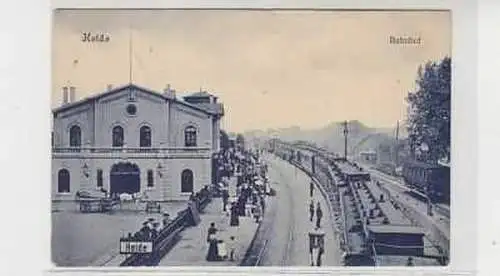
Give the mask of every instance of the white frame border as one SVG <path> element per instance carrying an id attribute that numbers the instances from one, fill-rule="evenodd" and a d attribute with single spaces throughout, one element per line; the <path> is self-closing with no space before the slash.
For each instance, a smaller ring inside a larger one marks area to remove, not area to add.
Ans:
<path id="1" fill-rule="evenodd" d="M 389 9 L 393 10 L 406 9 L 449 9 L 452 13 L 453 28 L 452 41 L 453 86 L 452 145 L 452 194 L 451 247 L 450 265 L 446 268 L 384 268 L 338 267 L 333 268 L 287 267 L 261 267 L 249 269 L 242 267 L 231 267 L 230 272 L 224 267 L 173 267 L 153 269 L 127 268 L 114 269 L 104 268 L 83 268 L 79 269 L 53 268 L 48 257 L 44 268 L 54 274 L 64 273 L 68 275 L 87 275 L 91 272 L 95 275 L 122 275 L 126 272 L 139 272 L 143 275 L 161 272 L 173 275 L 188 275 L 208 272 L 227 275 L 259 274 L 273 274 L 280 273 L 306 274 L 357 273 L 376 275 L 413 275 L 416 271 L 436 272 L 441 274 L 466 275 L 461 273 L 472 273 L 476 270 L 477 242 L 476 216 L 477 212 L 477 189 L 470 187 L 477 187 L 476 167 L 468 164 L 477 164 L 477 138 L 474 134 L 477 127 L 477 95 L 476 91 L 477 47 L 475 39 L 477 34 L 477 4 L 472 1 L 455 1 L 449 0 L 441 1 L 423 0 L 399 1 L 395 0 L 373 1 L 336 0 L 334 5 L 329 0 L 285 1 L 240 1 L 236 4 L 229 1 L 198 1 L 124 0 L 120 1 L 106 0 L 97 1 L 81 0 L 53 0 L 50 10 L 58 8 L 98 8 L 155 9 L 166 8 L 185 9 L 183 8 L 202 9 L 206 8 L 215 9 L 255 9 L 270 8 L 285 9 L 290 8 L 303 9 Z M 48 245 L 45 256 L 50 256 L 50 241 Z M 50 222 L 50 217 L 46 213 L 47 208 L 44 214 Z M 46 107 L 50 108 L 50 100 Z M 51 189 L 49 183 L 47 190 Z"/>

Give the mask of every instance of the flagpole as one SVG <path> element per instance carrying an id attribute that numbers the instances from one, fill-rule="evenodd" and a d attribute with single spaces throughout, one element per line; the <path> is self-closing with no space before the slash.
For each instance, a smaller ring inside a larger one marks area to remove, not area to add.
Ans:
<path id="1" fill-rule="evenodd" d="M 132 25 L 130 22 L 129 27 L 129 84 L 132 84 L 132 79 L 133 75 L 132 74 L 133 60 L 132 37 Z"/>

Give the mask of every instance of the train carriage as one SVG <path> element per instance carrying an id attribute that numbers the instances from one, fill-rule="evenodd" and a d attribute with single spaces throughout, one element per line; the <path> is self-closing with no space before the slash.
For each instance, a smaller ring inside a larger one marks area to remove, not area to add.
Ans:
<path id="1" fill-rule="evenodd" d="M 449 202 L 450 192 L 450 168 L 448 165 L 440 164 L 428 164 L 428 163 L 412 161 L 413 162 L 405 162 L 403 166 L 403 178 L 406 185 L 426 194 L 434 201 Z"/>

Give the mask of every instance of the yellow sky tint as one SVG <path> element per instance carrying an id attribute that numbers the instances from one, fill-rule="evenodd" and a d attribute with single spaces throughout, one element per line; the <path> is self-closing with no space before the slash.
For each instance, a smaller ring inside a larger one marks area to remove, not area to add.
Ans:
<path id="1" fill-rule="evenodd" d="M 146 11 L 78 10 L 61 10 L 54 13 L 53 41 L 53 85 L 52 89 L 53 107 L 60 105 L 62 100 L 61 87 L 68 83 L 77 87 L 77 99 L 103 92 L 108 84 L 116 86 L 129 83 L 129 34 L 132 25 L 133 49 L 133 83 L 159 91 L 168 84 L 181 93 L 199 91 L 200 87 L 220 97 L 226 108 L 224 127 L 231 131 L 238 131 L 295 125 L 307 128 L 321 127 L 332 121 L 356 119 L 370 126 L 379 127 L 394 126 L 397 120 L 404 119 L 406 93 L 413 88 L 418 66 L 429 60 L 438 60 L 451 53 L 451 16 L 450 12 L 312 11 L 162 10 Z M 394 45 L 388 43 L 391 35 L 421 37 L 421 45 Z M 104 33 L 110 36 L 109 43 L 85 43 L 81 41 L 82 32 Z"/>

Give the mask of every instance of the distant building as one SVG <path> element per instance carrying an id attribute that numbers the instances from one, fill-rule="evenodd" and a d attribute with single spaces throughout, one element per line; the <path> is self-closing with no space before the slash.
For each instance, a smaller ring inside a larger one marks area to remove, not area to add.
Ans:
<path id="1" fill-rule="evenodd" d="M 359 155 L 362 162 L 370 163 L 375 164 L 377 161 L 377 153 L 374 151 L 362 151 L 364 152 L 360 152 Z"/>
<path id="2" fill-rule="evenodd" d="M 111 193 L 140 193 L 147 191 L 150 199 L 163 200 L 184 199 L 212 181 L 212 169 L 213 155 L 219 151 L 220 120 L 224 114 L 223 107 L 214 96 L 206 92 L 199 92 L 180 99 L 176 97 L 174 91 L 167 89 L 163 94 L 131 84 L 121 87 L 108 89 L 102 93 L 76 102 L 68 102 L 67 89 L 63 89 L 65 101 L 62 106 L 53 110 L 52 188 L 52 198 L 58 200 L 72 199 L 76 191 L 83 189 L 105 189 Z"/>

